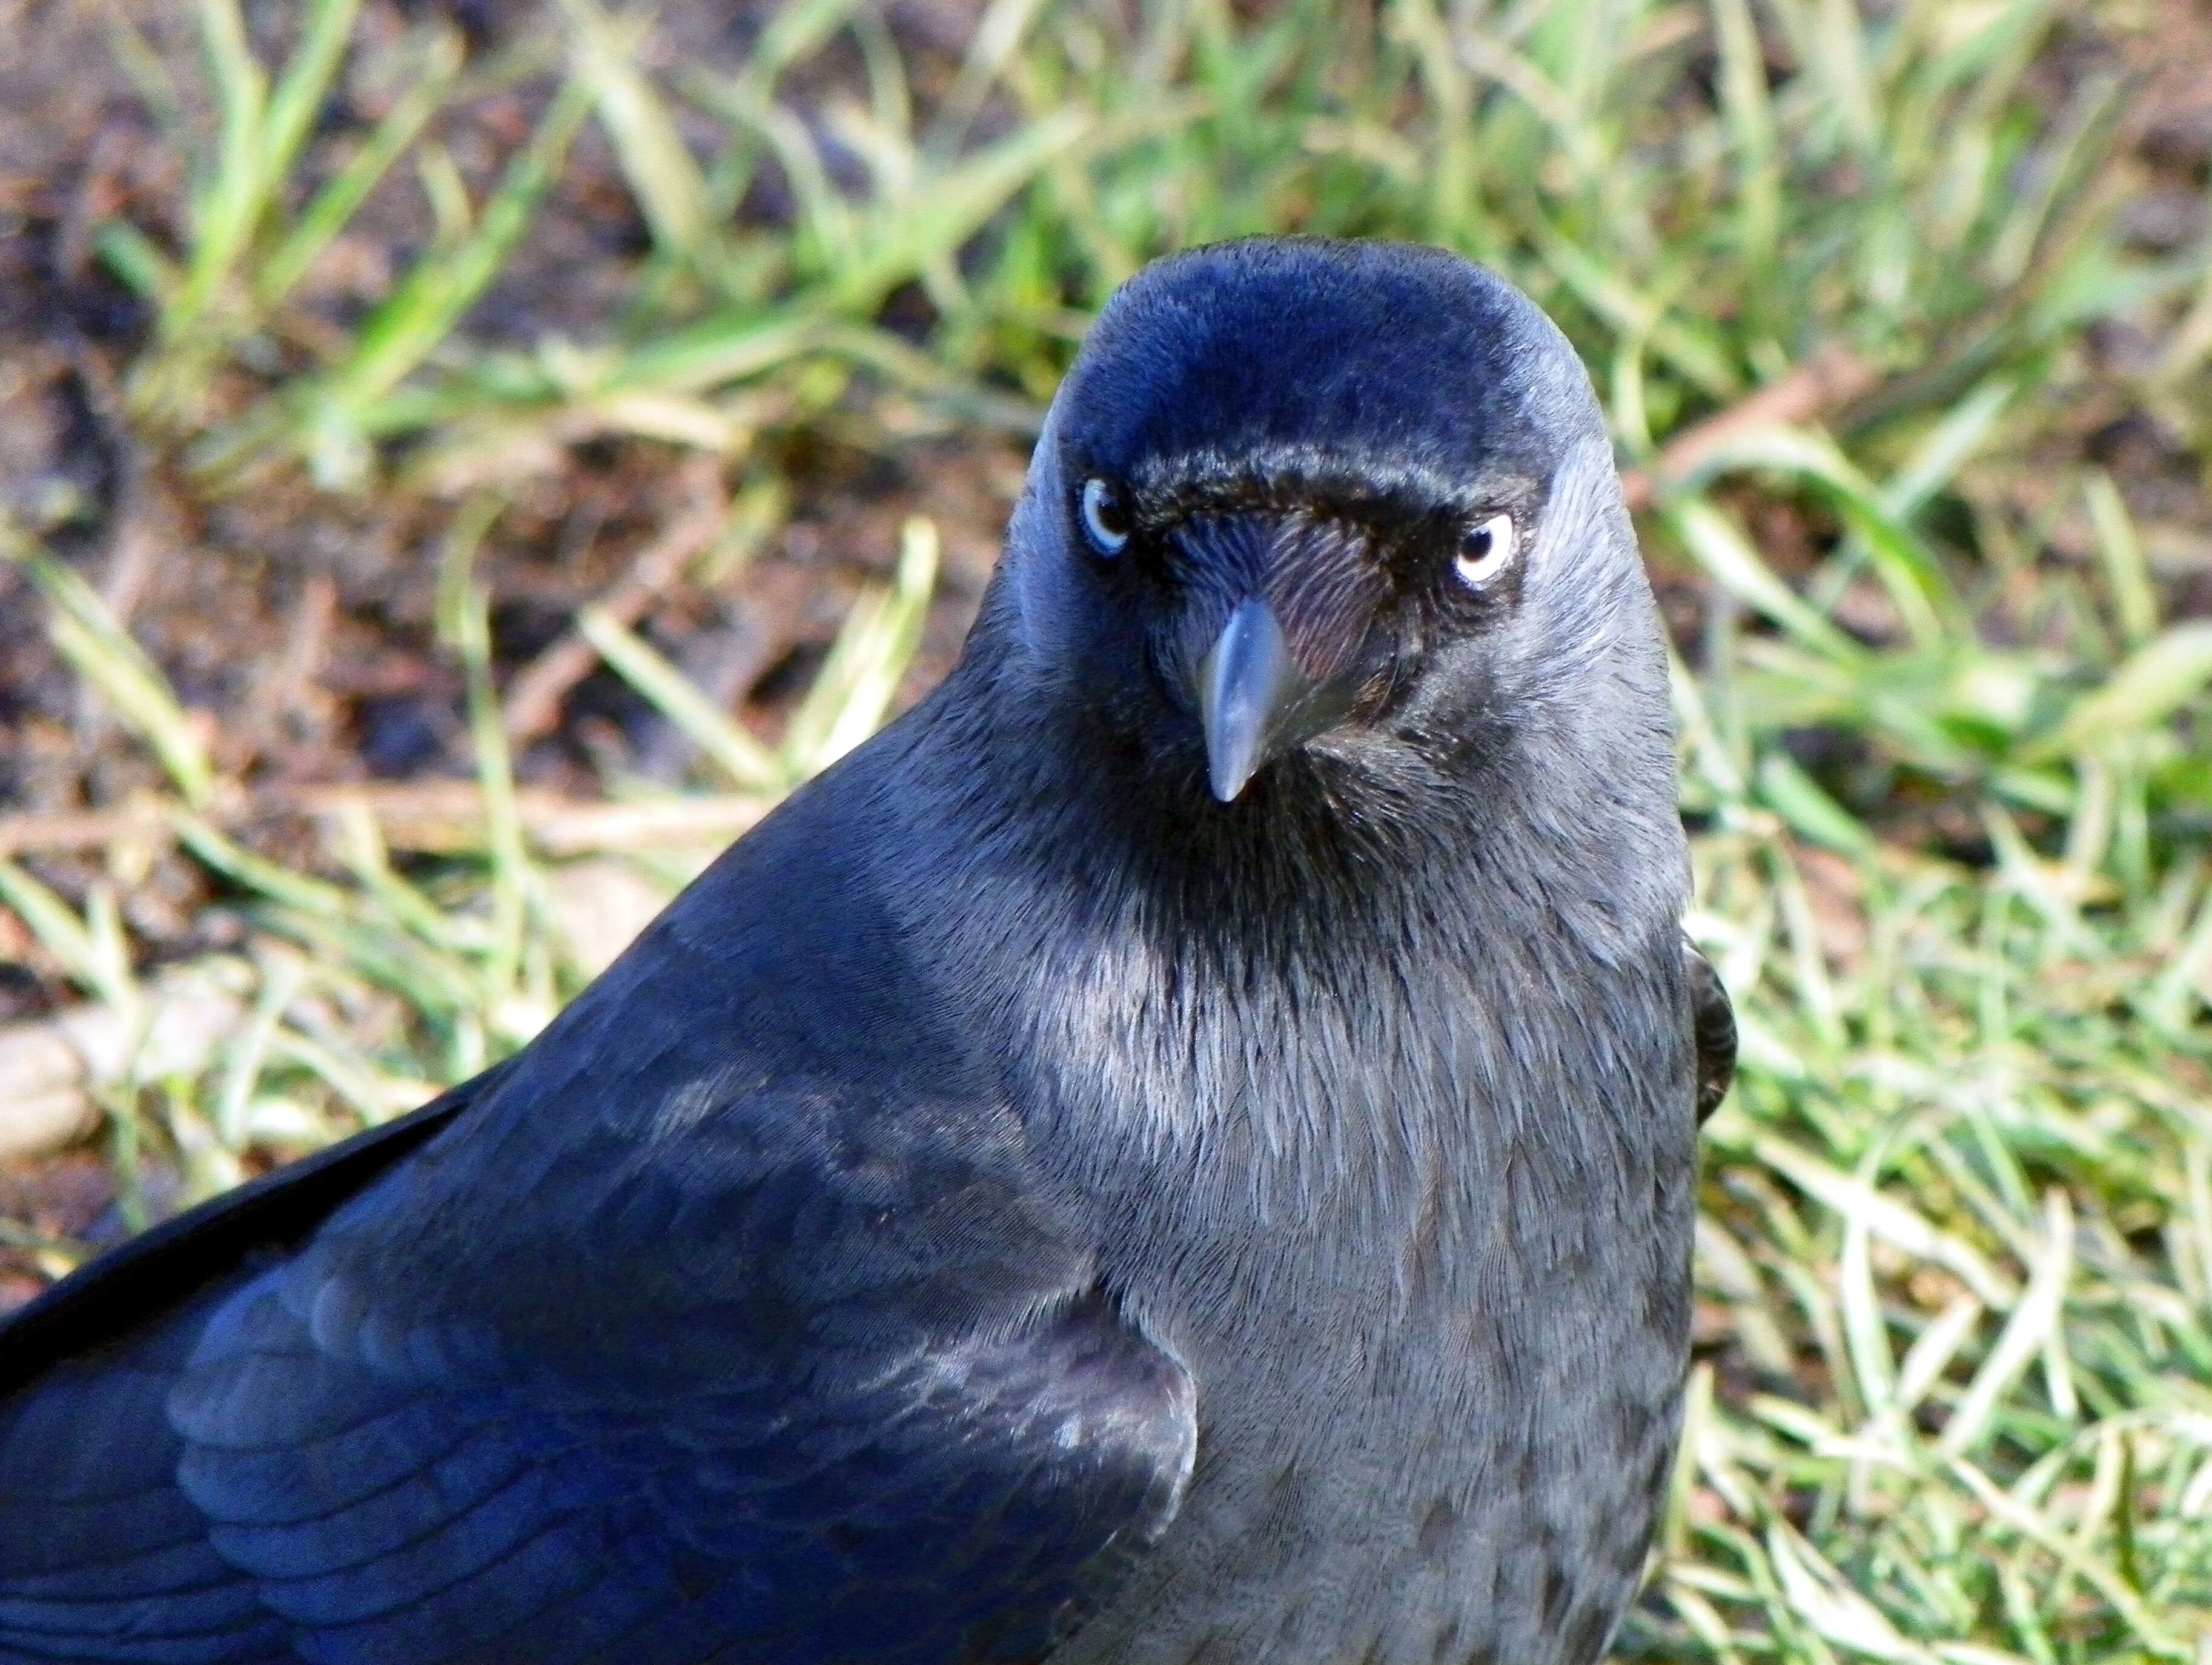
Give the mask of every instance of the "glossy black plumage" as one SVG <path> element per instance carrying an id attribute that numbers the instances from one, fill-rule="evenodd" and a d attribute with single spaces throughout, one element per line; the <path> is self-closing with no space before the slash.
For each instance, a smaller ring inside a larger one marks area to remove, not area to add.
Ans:
<path id="1" fill-rule="evenodd" d="M 1698 1065 L 1697 1111 L 1701 1124 L 1717 1108 L 1733 1083 L 1737 1048 L 1737 1030 L 1732 1005 L 1718 974 L 1698 950 L 1686 942 L 1692 997 Z"/>
<path id="2" fill-rule="evenodd" d="M 417 1120 L 209 1208 L 52 1291 L 0 1334 L 0 1659 L 315 1662 L 1595 1657 L 1633 1586 L 1667 1474 L 1686 1343 L 1690 1149 L 1713 1002 L 1685 957 L 1663 657 L 1588 384 L 1558 333 L 1506 286 L 1447 255 L 1386 246 L 1252 243 L 1165 262 L 1116 299 L 1055 405 L 992 596 L 948 684 L 736 845 L 522 1055 Z M 1249 603 L 1280 619 L 1286 715 L 1219 803 L 1194 681 L 1226 620 Z M 1452 576 L 1468 518 L 1504 513 L 1526 530 L 1522 557 L 1479 588 Z M 1127 547 L 1085 546 L 1079 495 L 1108 478 Z"/>

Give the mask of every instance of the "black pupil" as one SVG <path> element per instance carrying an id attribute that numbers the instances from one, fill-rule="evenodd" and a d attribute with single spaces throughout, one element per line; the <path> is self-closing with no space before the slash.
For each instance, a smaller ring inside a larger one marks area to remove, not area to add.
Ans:
<path id="1" fill-rule="evenodd" d="M 1102 492 L 1097 495 L 1094 513 L 1097 526 L 1109 536 L 1121 536 L 1125 529 L 1122 508 L 1117 499 L 1109 492 Z"/>
<path id="2" fill-rule="evenodd" d="M 1492 549 L 1494 536 L 1487 524 L 1468 533 L 1463 546 L 1469 556 L 1476 559 L 1486 557 Z"/>

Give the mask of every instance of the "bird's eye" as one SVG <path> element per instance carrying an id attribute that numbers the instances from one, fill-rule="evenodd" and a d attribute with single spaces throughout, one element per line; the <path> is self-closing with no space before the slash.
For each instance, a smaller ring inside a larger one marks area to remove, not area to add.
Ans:
<path id="1" fill-rule="evenodd" d="M 1516 530 L 1511 515 L 1498 513 L 1468 531 L 1462 538 L 1455 563 L 1456 576 L 1468 587 L 1480 589 L 1498 575 L 1510 563 L 1516 550 Z"/>
<path id="2" fill-rule="evenodd" d="M 1131 528 L 1126 507 L 1112 487 L 1103 479 L 1094 477 L 1085 482 L 1081 495 L 1080 510 L 1085 533 L 1096 551 L 1103 557 L 1117 555 L 1128 542 Z"/>

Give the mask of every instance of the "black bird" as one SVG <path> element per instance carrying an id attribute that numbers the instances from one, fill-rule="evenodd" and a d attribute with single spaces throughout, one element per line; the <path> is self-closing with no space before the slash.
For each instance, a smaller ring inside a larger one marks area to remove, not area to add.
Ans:
<path id="1" fill-rule="evenodd" d="M 981 618 L 947 683 L 734 846 L 525 1052 L 419 1113 L 199 1209 L 65 1279 L 0 1333 L 0 1658 L 72 1662 L 640 1662 L 1596 1660 L 1637 1587 L 1669 1474 L 1688 1335 L 1695 1114 L 1726 1076 L 1726 1000 L 1678 933 L 1686 887 L 1662 644 L 1592 390 L 1564 337 L 1507 283 L 1437 251 L 1302 240 L 1234 243 L 1161 262 L 1112 301 L 1054 404 Z"/>

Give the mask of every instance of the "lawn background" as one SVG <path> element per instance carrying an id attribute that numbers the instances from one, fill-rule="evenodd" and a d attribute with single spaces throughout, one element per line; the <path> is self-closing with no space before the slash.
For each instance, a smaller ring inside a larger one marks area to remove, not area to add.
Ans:
<path id="1" fill-rule="evenodd" d="M 420 1099 L 517 1047 L 712 850 L 939 675 L 972 612 L 1040 410 L 1104 295 L 1158 252 L 1263 230 L 1418 238 L 1489 261 L 1533 293 L 1575 340 L 1607 407 L 1669 629 L 1699 903 L 1690 925 L 1735 994 L 1744 1035 L 1738 1089 L 1707 1128 L 1690 1428 L 1663 1541 L 1622 1656 L 1712 1661 L 2212 1661 L 2212 13 L 2201 0 L 1522 0 L 1471 6 L 799 0 L 780 8 L 321 0 L 0 5 L 0 1241 L 12 1300 L 131 1227 Z"/>

